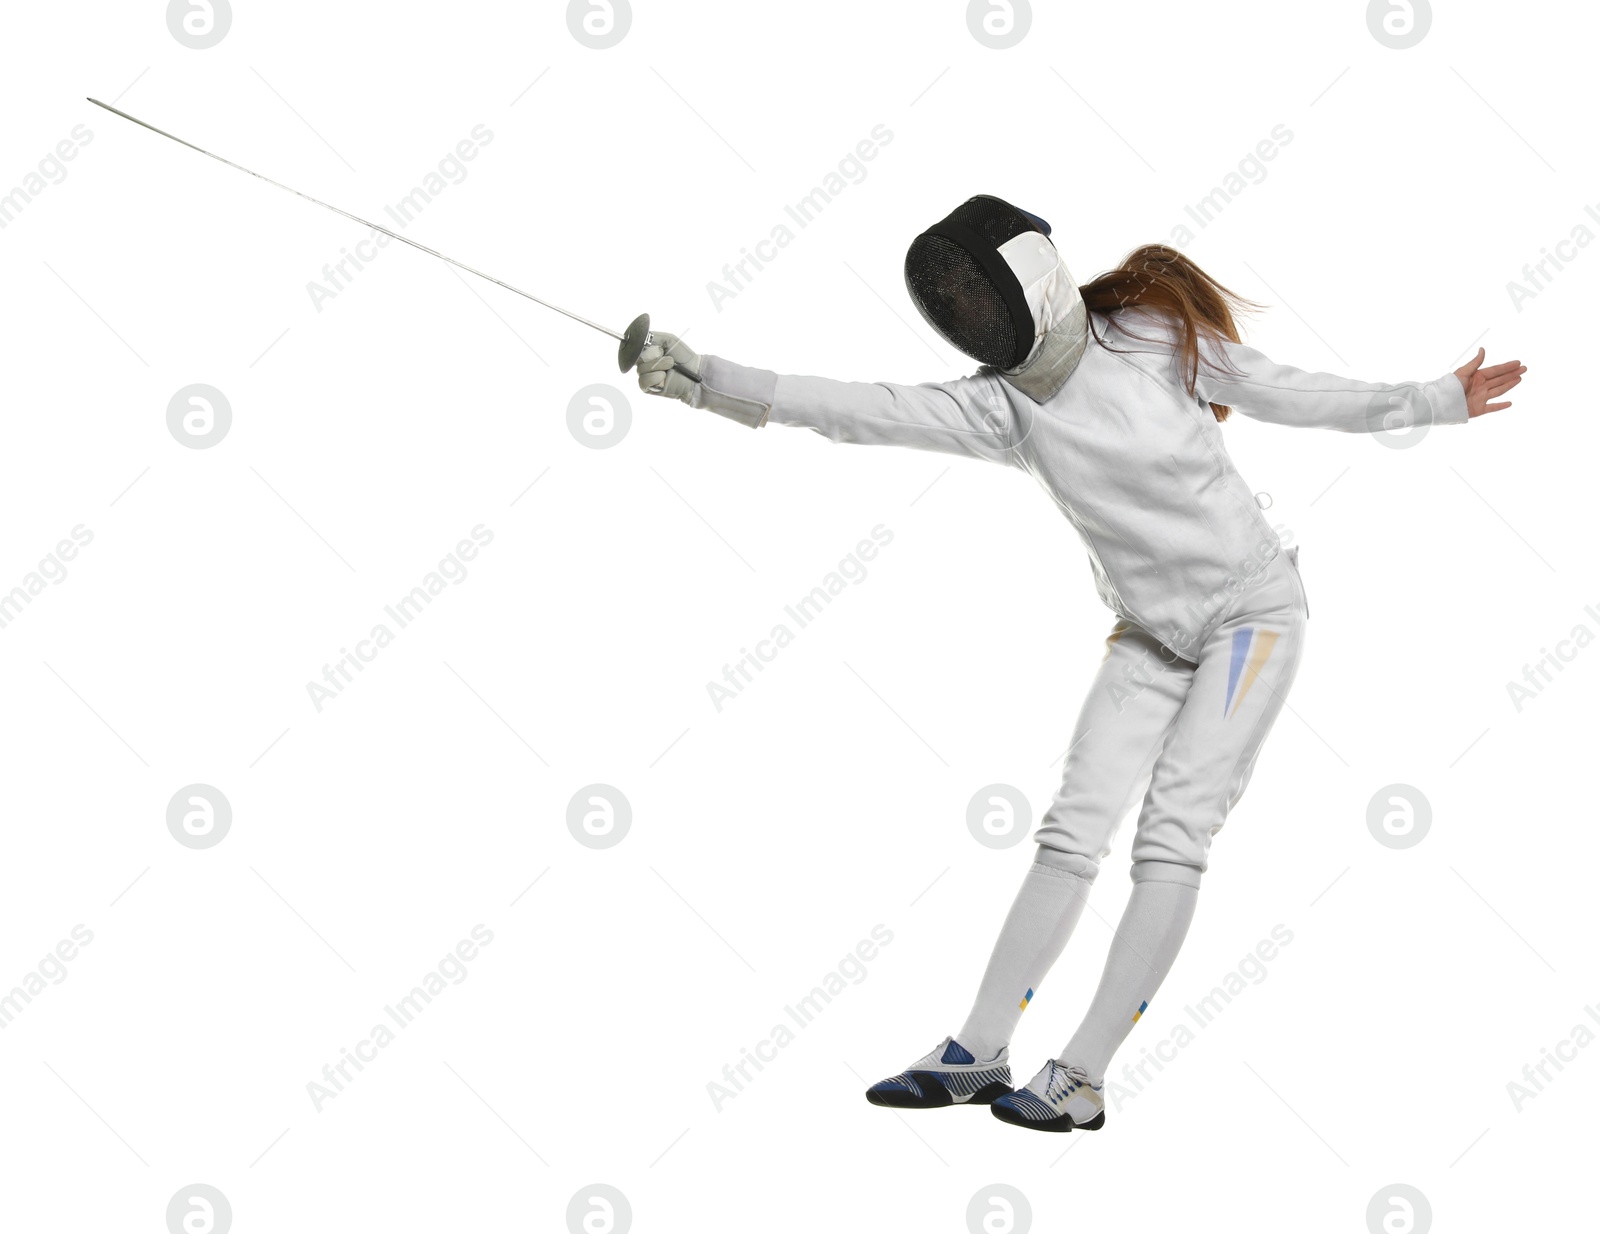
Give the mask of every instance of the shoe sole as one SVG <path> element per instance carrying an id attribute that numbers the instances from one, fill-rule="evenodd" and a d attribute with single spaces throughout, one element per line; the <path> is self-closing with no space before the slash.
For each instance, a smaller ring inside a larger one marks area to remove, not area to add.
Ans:
<path id="1" fill-rule="evenodd" d="M 1103 1110 L 1085 1124 L 1076 1124 L 1070 1117 L 1064 1114 L 1048 1120 L 1030 1120 L 1009 1107 L 991 1104 L 990 1109 L 994 1117 L 1009 1124 L 1032 1130 L 1056 1133 L 1067 1133 L 1075 1130 L 1096 1131 L 1105 1125 L 1105 1115 Z"/>
<path id="2" fill-rule="evenodd" d="M 969 1105 L 990 1106 L 995 1099 L 1014 1090 L 1003 1083 L 995 1082 L 976 1090 L 972 1096 L 964 1101 L 958 1101 L 938 1080 L 934 1073 L 909 1073 L 922 1080 L 932 1095 L 918 1095 L 901 1090 L 867 1091 L 865 1095 L 870 1104 L 881 1107 L 900 1109 L 922 1109 L 941 1108 L 954 1105 Z"/>

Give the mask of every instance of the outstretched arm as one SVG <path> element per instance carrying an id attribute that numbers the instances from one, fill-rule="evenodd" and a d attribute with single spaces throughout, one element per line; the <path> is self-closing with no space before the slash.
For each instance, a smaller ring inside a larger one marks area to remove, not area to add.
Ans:
<path id="1" fill-rule="evenodd" d="M 716 356 L 699 356 L 672 335 L 656 334 L 657 345 L 645 349 L 638 364 L 639 384 L 647 393 L 666 395 L 759 429 L 769 421 L 811 429 L 838 443 L 904 446 L 1005 462 L 1012 442 L 1014 414 L 1003 384 L 986 373 L 945 383 L 916 385 L 846 382 L 816 377 L 786 376 L 733 363 Z M 699 373 L 701 381 L 691 381 L 680 368 Z"/>
<path id="2" fill-rule="evenodd" d="M 1510 406 L 1508 402 L 1489 404 L 1488 399 L 1504 393 L 1519 382 L 1525 369 L 1517 360 L 1482 369 L 1483 352 L 1462 368 L 1425 383 L 1367 383 L 1324 373 L 1310 373 L 1274 362 L 1252 347 L 1226 341 L 1208 341 L 1203 347 L 1195 392 L 1208 402 L 1236 407 L 1253 418 L 1300 427 L 1319 427 L 1349 432 L 1376 432 L 1395 427 L 1396 416 L 1411 424 L 1458 424 L 1475 416 Z"/>

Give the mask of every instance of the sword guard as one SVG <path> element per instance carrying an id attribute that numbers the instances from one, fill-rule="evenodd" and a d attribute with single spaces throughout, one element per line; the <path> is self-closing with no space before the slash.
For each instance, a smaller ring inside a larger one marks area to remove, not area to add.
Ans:
<path id="1" fill-rule="evenodd" d="M 628 372 L 636 366 L 643 349 L 650 343 L 650 318 L 648 313 L 643 313 L 634 319 L 626 328 L 618 349 L 618 363 L 620 372 Z"/>

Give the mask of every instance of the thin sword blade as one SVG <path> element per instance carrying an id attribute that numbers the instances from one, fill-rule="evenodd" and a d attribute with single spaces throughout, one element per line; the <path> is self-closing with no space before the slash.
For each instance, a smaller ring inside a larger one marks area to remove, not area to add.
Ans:
<path id="1" fill-rule="evenodd" d="M 281 183 L 156 127 L 97 99 L 87 98 L 89 102 L 142 127 L 308 201 L 428 254 L 620 341 L 624 335 L 591 320 L 531 294 L 504 281 L 377 224 Z"/>

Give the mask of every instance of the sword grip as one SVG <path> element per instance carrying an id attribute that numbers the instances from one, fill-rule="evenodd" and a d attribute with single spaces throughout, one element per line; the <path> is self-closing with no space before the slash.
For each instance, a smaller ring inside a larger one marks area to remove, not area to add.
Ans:
<path id="1" fill-rule="evenodd" d="M 697 384 L 702 384 L 702 379 L 700 373 L 688 365 L 675 361 L 674 362 L 674 370 L 681 373 Z M 653 341 L 653 335 L 650 335 L 647 344 Z"/>

